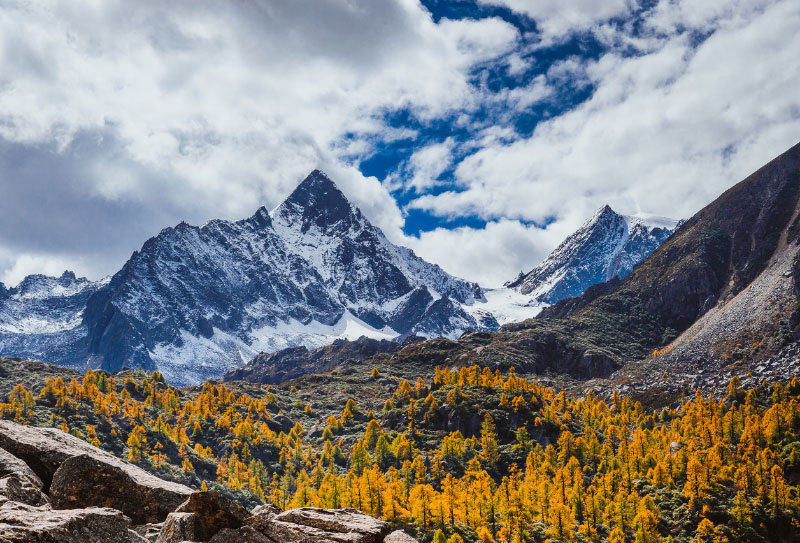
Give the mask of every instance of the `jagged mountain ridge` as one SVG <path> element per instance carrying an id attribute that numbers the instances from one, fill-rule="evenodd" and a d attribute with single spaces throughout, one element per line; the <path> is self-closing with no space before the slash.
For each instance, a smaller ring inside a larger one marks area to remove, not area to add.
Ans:
<path id="1" fill-rule="evenodd" d="M 466 328 L 484 328 L 460 307 L 473 302 L 481 294 L 478 286 L 453 277 L 407 250 L 395 246 L 352 205 L 325 174 L 314 170 L 271 215 L 262 207 L 251 218 L 233 223 L 217 220 L 198 228 L 182 224 L 148 241 L 87 305 L 89 356 L 100 357 L 100 367 L 116 370 L 124 365 L 157 367 L 173 382 L 196 382 L 242 364 L 260 351 L 272 351 L 296 345 L 321 346 L 340 336 L 352 337 L 364 334 L 387 339 L 410 333 L 425 335 L 458 335 Z M 450 326 L 454 321 L 464 326 L 460 329 Z"/>
<path id="2" fill-rule="evenodd" d="M 238 221 L 213 220 L 199 228 L 185 223 L 164 230 L 146 242 L 111 279 L 87 288 L 85 297 L 71 299 L 71 321 L 35 351 L 29 340 L 5 339 L 3 355 L 37 358 L 78 367 L 97 367 L 113 371 L 126 366 L 161 370 L 173 384 L 186 384 L 220 376 L 226 371 L 242 364 L 261 351 L 273 351 L 297 345 L 318 347 L 341 337 L 355 339 L 362 335 L 388 340 L 413 335 L 456 337 L 468 329 L 497 329 L 498 323 L 489 315 L 464 309 L 483 298 L 479 285 L 456 278 L 416 256 L 411 250 L 392 244 L 343 194 L 325 174 L 315 169 L 272 214 L 262 207 L 251 217 Z M 9 291 L 0 291 L 0 307 L 8 306 Z"/>
<path id="3" fill-rule="evenodd" d="M 563 242 L 541 265 L 504 288 L 484 291 L 485 303 L 469 305 L 465 309 L 481 322 L 481 314 L 491 314 L 501 325 L 535 316 L 541 308 L 566 296 L 583 293 L 586 287 L 613 277 L 627 275 L 634 265 L 645 258 L 672 233 L 677 221 L 662 218 L 648 219 L 619 215 L 608 206 L 604 206 Z M 275 352 L 264 352 L 253 358 L 246 366 L 226 373 L 225 379 L 275 383 L 302 375 L 331 369 L 330 356 L 323 356 L 321 349 L 310 351 L 303 347 L 294 347 Z M 457 309 L 446 296 L 434 302 L 427 291 L 417 291 L 412 296 L 425 298 L 424 303 L 413 303 L 404 312 L 427 308 L 427 316 L 417 315 L 405 318 L 411 321 L 417 321 L 419 329 L 427 332 L 427 336 L 448 336 L 447 330 L 453 328 L 463 330 L 470 329 L 470 322 L 458 322 Z M 291 231 L 290 237 L 299 238 L 320 226 L 305 217 L 303 221 L 278 227 Z M 282 206 L 276 213 L 278 217 L 293 206 L 289 203 Z M 335 209 L 330 216 L 344 215 Z M 312 203 L 305 208 L 316 208 L 319 204 Z M 318 258 L 327 259 L 324 250 Z M 335 349 L 347 353 L 352 349 Z M 346 274 L 346 270 L 333 270 Z M 325 270 L 330 266 L 319 266 Z"/>
<path id="4" fill-rule="evenodd" d="M 607 205 L 600 209 L 575 232 L 566 238 L 544 261 L 526 274 L 522 274 L 507 286 L 546 304 L 553 304 L 565 298 L 580 296 L 590 286 L 607 281 L 615 277 L 625 278 L 637 263 L 643 260 L 672 234 L 679 221 L 663 218 L 645 218 L 618 214 Z"/>

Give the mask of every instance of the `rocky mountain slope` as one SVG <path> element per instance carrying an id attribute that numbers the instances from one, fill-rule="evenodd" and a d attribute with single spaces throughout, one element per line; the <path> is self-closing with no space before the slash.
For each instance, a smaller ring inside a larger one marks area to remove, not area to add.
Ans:
<path id="1" fill-rule="evenodd" d="M 643 260 L 672 234 L 678 223 L 672 219 L 660 218 L 645 218 L 620 215 L 606 205 L 599 210 L 574 233 L 564 240 L 542 263 L 526 274 L 522 274 L 506 286 L 545 304 L 553 304 L 565 298 L 579 296 L 590 286 L 607 281 L 615 277 L 625 278 L 637 263 Z"/>
<path id="2" fill-rule="evenodd" d="M 566 296 L 580 295 L 590 286 L 613 277 L 624 277 L 632 270 L 633 266 L 645 258 L 673 232 L 676 221 L 660 218 L 645 219 L 619 215 L 606 205 L 569 237 L 539 266 L 503 288 L 484 290 L 481 302 L 464 306 L 465 311 L 481 321 L 481 314 L 489 313 L 502 325 L 533 318 L 544 307 Z M 301 375 L 331 369 L 331 358 L 322 354 L 324 350 L 312 350 L 296 347 L 272 353 L 261 353 L 240 370 L 232 370 L 225 375 L 226 380 L 241 379 L 253 382 L 276 382 Z M 420 329 L 437 332 L 429 335 L 453 336 L 446 333 L 446 328 L 427 325 Z M 333 352 L 339 353 L 338 363 L 349 350 L 333 347 Z M 468 329 L 469 325 L 461 325 L 458 329 Z"/>
<path id="3" fill-rule="evenodd" d="M 321 509 L 309 507 L 283 511 L 272 505 L 262 505 L 248 511 L 214 491 L 194 491 L 182 485 L 162 480 L 71 435 L 52 428 L 35 428 L 0 419 L 0 540 L 11 543 L 177 543 L 182 541 L 224 543 L 323 543 L 329 541 L 346 541 L 356 543 L 415 543 L 414 539 L 400 531 L 390 533 L 389 524 L 352 509 Z"/>
<path id="4" fill-rule="evenodd" d="M 315 171 L 270 215 L 263 207 L 248 219 L 234 223 L 217 220 L 198 228 L 185 224 L 165 230 L 147 242 L 106 285 L 88 300 L 85 318 L 88 328 L 88 353 L 93 365 L 114 370 L 124 366 L 158 368 L 172 383 L 198 382 L 238 366 L 260 351 L 272 351 L 296 345 L 321 346 L 338 337 L 356 338 L 363 335 L 386 339 L 409 333 L 427 335 L 459 335 L 463 330 L 497 327 L 491 319 L 479 323 L 461 308 L 481 295 L 479 287 L 448 275 L 437 266 L 425 262 L 409 250 L 394 245 L 355 208 L 323 173 Z"/>

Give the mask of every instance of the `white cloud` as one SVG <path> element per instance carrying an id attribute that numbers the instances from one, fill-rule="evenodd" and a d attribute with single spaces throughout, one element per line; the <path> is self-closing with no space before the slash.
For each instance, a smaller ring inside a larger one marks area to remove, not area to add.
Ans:
<path id="1" fill-rule="evenodd" d="M 77 259 L 66 257 L 55 256 L 48 254 L 23 254 L 16 256 L 10 267 L 6 268 L 0 276 L 0 282 L 9 287 L 17 286 L 22 279 L 28 275 L 33 274 L 41 274 L 53 276 L 59 276 L 66 270 L 73 270 L 77 268 L 85 267 L 85 263 L 81 259 Z"/>
<path id="2" fill-rule="evenodd" d="M 16 255 L 39 251 L 59 224 L 77 216 L 89 217 L 69 224 L 71 235 L 97 241 L 75 250 L 86 256 L 106 249 L 97 232 L 115 228 L 94 210 L 113 202 L 121 225 L 136 217 L 144 223 L 118 242 L 123 247 L 79 272 L 97 276 L 114 271 L 146 235 L 181 220 L 199 223 L 214 217 L 239 218 L 252 213 L 259 205 L 276 206 L 313 167 L 325 168 L 374 222 L 396 237 L 403 222 L 397 205 L 376 179 L 367 179 L 350 165 L 351 155 L 364 156 L 376 136 L 383 140 L 401 136 L 382 122 L 385 111 L 404 106 L 421 118 L 433 118 L 474 107 L 478 92 L 468 81 L 472 65 L 504 54 L 516 45 L 517 30 L 498 19 L 435 22 L 416 0 L 370 1 L 304 0 L 222 4 L 214 2 L 75 2 L 4 3 L 0 11 L 0 142 L 17 153 L 25 149 L 25 168 L 13 155 L 0 155 L 0 175 L 7 197 L 0 210 L 10 214 L 0 235 L 7 248 L 0 261 L 13 262 Z M 39 199 L 29 198 L 24 185 L 39 185 L 42 177 L 59 186 L 63 197 L 78 208 L 50 206 L 43 187 Z M 62 157 L 57 170 L 31 172 L 30 163 L 49 163 L 54 154 Z M 24 213 L 42 222 L 18 233 L 13 225 L 26 223 Z M 75 179 L 62 182 L 64 161 Z M 140 210 L 151 206 L 161 211 L 142 214 Z M 5 270 L 23 269 L 11 262 Z"/>
<path id="3" fill-rule="evenodd" d="M 543 42 L 548 42 L 572 32 L 583 30 L 610 19 L 624 16 L 631 12 L 635 3 L 631 0 L 480 0 L 481 3 L 492 5 L 503 5 L 517 12 L 525 14 L 535 20 Z"/>
<path id="4" fill-rule="evenodd" d="M 437 184 L 436 179 L 452 164 L 452 154 L 455 144 L 453 138 L 448 138 L 440 143 L 430 144 L 415 151 L 407 162 L 404 172 L 406 179 L 399 181 L 406 187 L 415 189 L 420 194 Z"/>
<path id="5" fill-rule="evenodd" d="M 800 63 L 800 5 L 793 1 L 729 0 L 722 2 L 663 0 L 644 14 L 642 25 L 608 23 L 634 11 L 633 1 L 484 0 L 534 17 L 541 36 L 523 36 L 500 18 L 435 22 L 416 0 L 303 0 L 221 4 L 209 2 L 74 2 L 4 3 L 0 15 L 0 275 L 9 282 L 30 271 L 58 272 L 63 265 L 94 278 L 112 272 L 150 235 L 183 219 L 198 224 L 215 217 L 241 218 L 261 205 L 276 206 L 312 168 L 322 167 L 393 241 L 405 243 L 452 273 L 494 286 L 531 267 L 597 208 L 607 203 L 620 212 L 686 217 L 797 140 L 800 132 Z M 383 185 L 353 166 L 388 141 L 417 138 L 416 128 L 386 127 L 385 115 L 406 108 L 421 122 L 452 119 L 454 127 L 471 131 L 468 141 L 448 139 L 419 148 Z M 519 88 L 489 89 L 488 71 L 474 72 L 481 65 L 507 66 L 507 74 L 521 77 L 536 62 L 543 45 L 589 31 L 610 49 L 598 60 L 566 57 Z M 436 230 L 411 239 L 402 235 L 403 215 L 388 190 L 402 187 L 421 195 L 410 205 L 446 217 L 474 215 L 491 221 L 485 229 Z M 520 113 L 556 97 L 561 88 L 593 87 L 592 97 L 570 111 L 540 123 L 530 137 L 521 138 L 512 126 Z M 424 194 L 444 171 L 454 167 L 459 190 L 433 196 Z M 549 224 L 546 231 L 522 224 L 517 219 Z M 697 46 L 697 35 L 711 36 Z"/>
<path id="6" fill-rule="evenodd" d="M 445 216 L 472 214 L 486 218 L 521 218 L 538 221 L 562 216 L 566 209 L 592 210 L 606 203 L 624 212 L 640 211 L 679 218 L 690 216 L 723 191 L 798 141 L 800 130 L 800 65 L 795 58 L 800 46 L 800 4 L 786 0 L 761 10 L 760 3 L 722 11 L 723 15 L 697 16 L 698 24 L 707 27 L 711 18 L 718 30 L 697 48 L 686 34 L 663 37 L 660 48 L 635 58 L 611 52 L 595 62 L 583 62 L 583 71 L 596 87 L 593 97 L 574 110 L 538 125 L 531 137 L 510 143 L 489 143 L 457 165 L 456 176 L 466 190 L 420 197 L 410 205 Z M 577 227 L 582 219 L 576 217 L 572 227 Z"/>
<path id="7" fill-rule="evenodd" d="M 525 225 L 517 221 L 503 219 L 487 223 L 484 229 L 463 227 L 450 230 L 441 228 L 421 233 L 419 237 L 409 237 L 404 240 L 405 244 L 413 249 L 417 255 L 427 260 L 436 262 L 446 271 L 487 287 L 500 287 L 504 283 L 515 278 L 520 271 L 528 271 L 541 261 L 569 232 L 563 229 L 564 223 L 554 224 L 544 229 Z"/>

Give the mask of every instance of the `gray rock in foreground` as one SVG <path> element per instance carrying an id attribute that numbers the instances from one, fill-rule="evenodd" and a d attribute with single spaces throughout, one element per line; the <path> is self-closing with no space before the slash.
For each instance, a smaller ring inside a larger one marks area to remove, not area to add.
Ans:
<path id="1" fill-rule="evenodd" d="M 166 481 L 150 474 L 137 466 L 124 461 L 76 437 L 55 428 L 41 428 L 21 425 L 10 421 L 0 420 L 0 447 L 24 462 L 43 482 L 45 491 L 49 490 L 50 485 L 56 472 L 67 459 L 77 456 L 86 455 L 98 463 L 111 467 L 119 467 L 135 484 L 149 487 L 156 487 L 187 496 L 193 491 L 185 486 L 177 483 Z"/>
<path id="2" fill-rule="evenodd" d="M 385 539 L 390 530 L 389 524 L 353 509 L 322 509 L 307 507 L 282 512 L 272 505 L 262 505 L 249 512 L 214 490 L 194 492 L 185 486 L 165 481 L 59 430 L 24 426 L 0 419 L 0 443 L 6 450 L 0 450 L 0 543 L 181 543 L 185 541 L 223 543 L 415 543 L 400 531 Z"/>
<path id="3" fill-rule="evenodd" d="M 26 463 L 4 449 L 0 448 L 0 477 L 4 477 L 8 475 L 13 475 L 19 478 L 21 482 L 26 482 L 35 487 L 40 489 L 44 486 L 41 480 Z"/>
<path id="4" fill-rule="evenodd" d="M 104 508 L 91 508 L 72 510 L 54 510 L 44 507 L 35 507 L 10 501 L 0 505 L 0 541 L 7 543 L 130 543 L 129 521 L 120 511 Z"/>
<path id="5" fill-rule="evenodd" d="M 53 508 L 63 509 L 95 506 L 110 507 L 120 510 L 132 519 L 135 524 L 142 524 L 162 521 L 186 499 L 193 492 L 187 487 L 159 479 L 129 464 L 108 462 L 107 458 L 86 454 L 82 454 L 65 460 L 53 476 L 50 491 Z"/>
<path id="6" fill-rule="evenodd" d="M 49 504 L 49 498 L 37 487 L 33 485 L 27 480 L 16 475 L 8 475 L 0 479 L 0 501 L 3 499 L 33 506 L 41 506 Z"/>
<path id="7" fill-rule="evenodd" d="M 373 517 L 366 515 L 355 509 L 323 509 L 306 507 L 286 511 L 276 516 L 275 520 L 319 529 L 324 531 L 345 534 L 357 533 L 361 536 L 359 540 L 364 543 L 379 543 L 389 531 L 389 524 Z"/>

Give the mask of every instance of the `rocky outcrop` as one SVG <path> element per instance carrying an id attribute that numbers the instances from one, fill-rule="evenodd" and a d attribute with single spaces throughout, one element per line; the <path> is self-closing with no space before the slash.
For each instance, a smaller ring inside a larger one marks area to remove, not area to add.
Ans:
<path id="1" fill-rule="evenodd" d="M 274 541 L 261 532 L 249 526 L 244 526 L 237 529 L 233 529 L 225 528 L 221 530 L 212 538 L 210 543 L 275 543 Z"/>
<path id="2" fill-rule="evenodd" d="M 676 227 L 677 221 L 664 218 L 646 218 L 620 215 L 606 205 L 599 210 L 576 231 L 564 240 L 543 262 L 526 274 L 522 273 L 517 279 L 507 285 L 544 303 L 552 304 L 566 298 L 579 296 L 589 287 L 616 277 L 625 278 L 637 263 L 642 261 L 670 236 Z"/>
<path id="3" fill-rule="evenodd" d="M 273 353 L 260 353 L 246 365 L 226 373 L 224 377 L 224 381 L 246 381 L 254 383 L 279 384 L 294 378 L 314 373 L 322 373 L 353 360 L 360 361 L 381 353 L 395 353 L 403 347 L 424 340 L 419 336 L 411 336 L 402 343 L 386 340 L 378 340 L 362 336 L 355 340 L 337 339 L 332 344 L 315 349 L 309 349 L 303 346 L 287 348 Z"/>
<path id="4" fill-rule="evenodd" d="M 129 521 L 120 511 L 106 508 L 88 508 L 73 510 L 53 510 L 46 507 L 36 507 L 9 501 L 0 506 L 0 541 L 7 543 L 130 543 Z"/>
<path id="5" fill-rule="evenodd" d="M 194 513 L 182 512 L 174 512 L 169 514 L 162 527 L 154 543 L 178 543 L 184 541 L 195 541 L 195 530 L 196 518 Z"/>
<path id="6" fill-rule="evenodd" d="M 171 543 L 194 542 L 233 543 L 383 543 L 390 525 L 353 509 L 333 509 L 302 508 L 283 512 L 271 505 L 262 505 L 249 512 L 216 491 L 193 492 L 185 486 L 165 481 L 59 430 L 24 426 L 0 419 L 0 440 L 5 450 L 0 449 L 0 540 L 4 543 Z M 408 543 L 400 538 L 395 534 L 396 543 Z"/>
<path id="7" fill-rule="evenodd" d="M 0 448 L 0 477 L 4 477 L 8 475 L 14 475 L 22 481 L 24 481 L 38 488 L 42 488 L 43 484 L 40 478 L 29 468 L 27 464 L 4 449 Z"/>
<path id="8" fill-rule="evenodd" d="M 84 456 L 88 458 L 81 461 L 73 461 L 74 468 L 82 470 L 88 476 L 88 469 L 103 470 L 105 474 L 114 473 L 121 479 L 128 480 L 140 489 L 146 489 L 153 494 L 153 499 L 165 500 L 177 506 L 191 494 L 192 490 L 185 486 L 158 478 L 137 467 L 91 445 L 83 440 L 54 428 L 38 428 L 20 425 L 9 421 L 0 420 L 0 446 L 26 464 L 42 480 L 44 490 L 48 491 L 56 473 L 65 461 L 74 457 Z M 58 484 L 69 484 L 69 474 L 63 473 Z M 90 493 L 92 488 L 79 489 L 74 487 L 76 492 Z M 110 493 L 115 487 L 109 483 L 107 487 Z M 164 511 L 162 521 L 169 511 Z M 139 507 L 149 505 L 139 503 Z"/>
<path id="9" fill-rule="evenodd" d="M 309 543 L 333 541 L 339 543 L 380 543 L 388 533 L 390 529 L 387 523 L 366 515 L 354 509 L 323 509 L 308 507 L 286 511 L 276 516 L 264 526 L 264 531 L 272 540 L 289 543 Z"/>
<path id="10" fill-rule="evenodd" d="M 134 526 L 133 529 L 144 541 L 151 543 L 155 543 L 163 527 L 164 523 L 150 523 L 142 525 Z"/>
<path id="11" fill-rule="evenodd" d="M 142 524 L 162 521 L 192 493 L 191 489 L 182 485 L 168 482 L 146 473 L 132 465 L 117 461 L 112 463 L 103 458 L 88 454 L 82 454 L 66 459 L 53 476 L 50 491 L 53 507 L 61 509 L 94 506 L 112 507 L 125 513 L 137 524 Z"/>
<path id="12" fill-rule="evenodd" d="M 6 499 L 34 506 L 40 506 L 49 503 L 48 497 L 42 492 L 43 484 L 40 478 L 21 460 L 4 450 L 0 448 L 0 500 Z"/>

